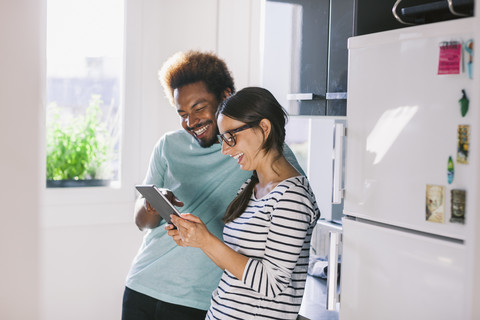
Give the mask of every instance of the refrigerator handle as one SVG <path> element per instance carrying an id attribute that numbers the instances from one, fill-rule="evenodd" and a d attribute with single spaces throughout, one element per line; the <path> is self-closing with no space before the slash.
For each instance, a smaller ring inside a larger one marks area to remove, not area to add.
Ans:
<path id="1" fill-rule="evenodd" d="M 338 253 L 339 241 L 340 233 L 329 231 L 329 252 L 328 259 L 327 282 L 327 298 L 326 309 L 330 311 L 335 311 L 338 300 L 337 288 L 338 270 Z"/>
<path id="2" fill-rule="evenodd" d="M 335 123 L 335 148 L 334 152 L 333 185 L 333 195 L 332 204 L 340 204 L 342 200 L 343 196 L 343 189 L 342 185 L 343 175 L 343 147 L 345 132 L 344 123 Z"/>

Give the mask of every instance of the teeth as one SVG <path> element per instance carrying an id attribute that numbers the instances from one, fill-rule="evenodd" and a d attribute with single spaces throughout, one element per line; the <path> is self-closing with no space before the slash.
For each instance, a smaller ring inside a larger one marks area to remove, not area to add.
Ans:
<path id="1" fill-rule="evenodd" d="M 231 156 L 235 159 L 238 160 L 239 157 L 243 156 L 243 153 L 240 153 L 234 156 Z"/>
<path id="2" fill-rule="evenodd" d="M 207 130 L 208 126 L 207 124 L 206 126 L 202 127 L 197 130 L 194 130 L 194 132 L 197 136 L 202 134 Z"/>

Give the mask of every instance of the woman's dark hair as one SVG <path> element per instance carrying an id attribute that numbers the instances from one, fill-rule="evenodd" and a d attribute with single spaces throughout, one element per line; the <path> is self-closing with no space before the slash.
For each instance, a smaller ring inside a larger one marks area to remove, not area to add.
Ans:
<path id="1" fill-rule="evenodd" d="M 224 93 L 228 88 L 231 93 L 235 93 L 234 81 L 229 71 L 225 62 L 213 53 L 195 51 L 191 50 L 186 52 L 179 52 L 170 57 L 163 65 L 159 72 L 159 77 L 165 93 L 172 105 L 175 106 L 173 94 L 174 90 L 189 84 L 195 83 L 201 81 L 205 84 L 207 90 L 215 96 L 220 103 L 224 98 Z"/>
<path id="2" fill-rule="evenodd" d="M 243 122 L 257 128 L 262 119 L 266 119 L 270 121 L 271 125 L 271 131 L 260 148 L 267 153 L 273 150 L 277 151 L 277 156 L 276 160 L 283 155 L 283 147 L 285 139 L 285 125 L 287 121 L 287 113 L 275 98 L 268 90 L 258 87 L 248 87 L 239 91 L 235 94 L 227 98 L 220 106 L 217 112 L 217 117 L 221 114 L 235 120 Z M 230 222 L 241 215 L 245 211 L 253 191 L 254 186 L 258 183 L 258 178 L 255 170 L 249 182 L 247 185 L 230 204 L 223 219 L 225 223 Z"/>

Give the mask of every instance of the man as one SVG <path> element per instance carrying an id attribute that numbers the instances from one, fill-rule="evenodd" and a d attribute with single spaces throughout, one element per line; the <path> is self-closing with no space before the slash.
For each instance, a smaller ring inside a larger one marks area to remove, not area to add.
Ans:
<path id="1" fill-rule="evenodd" d="M 215 114 L 220 103 L 227 97 L 235 92 L 234 81 L 224 61 L 213 54 L 194 51 L 178 53 L 167 60 L 160 71 L 160 79 L 166 94 L 172 105 L 176 107 L 183 129 L 165 134 L 157 143 L 153 150 L 144 184 L 154 184 L 161 188 L 169 189 L 180 201 L 173 199 L 173 203 L 182 207 L 181 212 L 193 213 L 201 218 L 211 232 L 221 239 L 223 228 L 222 218 L 228 205 L 232 201 L 243 182 L 251 176 L 251 172 L 241 170 L 235 159 L 222 155 L 217 136 L 218 132 Z M 217 287 L 222 271 L 200 250 L 179 247 L 168 235 L 165 229 L 165 223 L 154 209 L 140 196 L 135 205 L 135 222 L 141 230 L 147 230 L 141 247 L 132 264 L 127 280 L 124 296 L 122 320 L 145 319 L 162 319 L 175 320 L 204 319 L 209 306 L 212 291 Z M 299 167 L 290 149 L 286 148 L 285 154 L 293 164 Z"/>

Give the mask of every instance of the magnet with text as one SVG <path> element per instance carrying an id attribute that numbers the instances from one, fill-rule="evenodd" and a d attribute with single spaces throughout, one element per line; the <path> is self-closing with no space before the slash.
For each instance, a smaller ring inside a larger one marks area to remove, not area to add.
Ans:
<path id="1" fill-rule="evenodd" d="M 462 96 L 460 100 L 458 101 L 460 105 L 460 109 L 462 117 L 463 117 L 467 114 L 469 107 L 469 100 L 466 94 L 465 90 L 462 89 Z"/>
<path id="2" fill-rule="evenodd" d="M 473 45 L 474 47 L 473 39 L 469 39 L 465 44 L 464 46 L 464 50 L 466 51 L 468 56 L 467 61 L 467 73 L 469 78 L 472 79 L 473 77 Z"/>
<path id="3" fill-rule="evenodd" d="M 445 193 L 445 187 L 438 185 L 426 185 L 426 221 L 440 223 L 444 223 Z"/>
<path id="4" fill-rule="evenodd" d="M 458 126 L 457 143 L 457 160 L 456 158 L 457 163 L 462 164 L 468 164 L 469 150 L 470 127 L 469 125 L 468 125 L 460 125 Z"/>
<path id="5" fill-rule="evenodd" d="M 453 182 L 454 176 L 454 165 L 453 160 L 451 156 L 449 156 L 447 168 L 447 179 L 449 184 L 451 184 Z"/>
<path id="6" fill-rule="evenodd" d="M 460 74 L 461 59 L 462 53 L 462 46 L 461 42 L 457 41 L 448 41 L 440 43 L 439 61 L 438 68 L 438 75 L 456 74 Z"/>
<path id="7" fill-rule="evenodd" d="M 466 194 L 466 190 L 457 189 L 452 189 L 451 192 L 451 217 L 450 222 L 461 223 L 463 224 L 465 220 Z"/>

